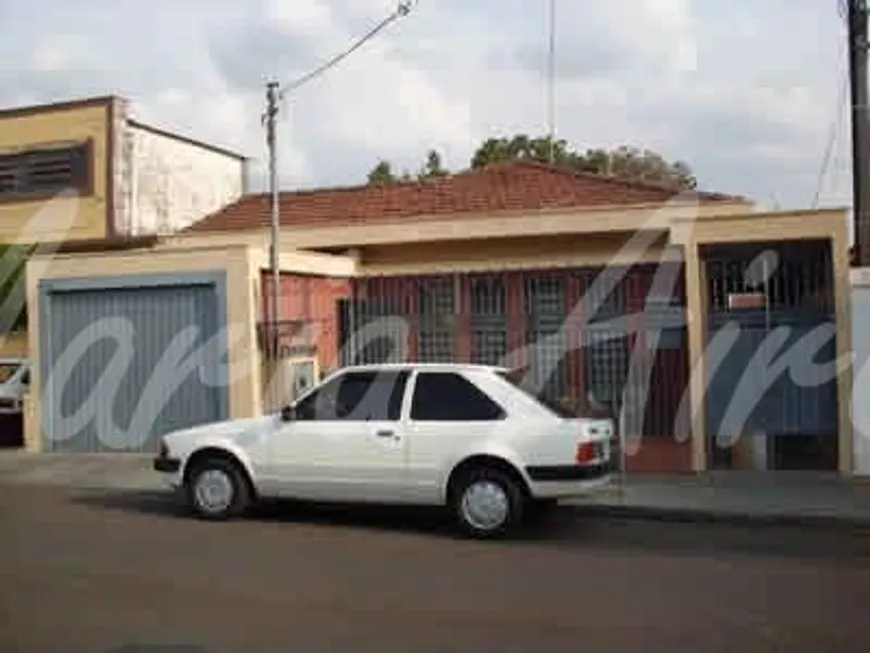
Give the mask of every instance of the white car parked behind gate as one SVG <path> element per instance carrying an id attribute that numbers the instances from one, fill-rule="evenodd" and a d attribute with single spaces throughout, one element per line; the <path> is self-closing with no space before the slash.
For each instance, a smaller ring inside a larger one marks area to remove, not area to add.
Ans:
<path id="1" fill-rule="evenodd" d="M 240 515 L 259 498 L 282 497 L 313 501 L 360 502 L 446 506 L 452 511 L 460 528 L 469 536 L 484 538 L 503 536 L 522 523 L 529 514 L 562 498 L 581 496 L 607 484 L 611 474 L 610 445 L 614 427 L 611 420 L 582 418 L 527 391 L 519 385 L 515 373 L 500 367 L 453 364 L 396 364 L 344 368 L 326 378 L 278 414 L 202 425 L 163 436 L 153 468 L 170 476 L 170 485 L 182 489 L 191 508 L 202 518 L 221 519 Z"/>

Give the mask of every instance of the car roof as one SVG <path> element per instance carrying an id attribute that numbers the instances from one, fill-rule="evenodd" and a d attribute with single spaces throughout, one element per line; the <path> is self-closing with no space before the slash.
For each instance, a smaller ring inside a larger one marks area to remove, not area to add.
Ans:
<path id="1" fill-rule="evenodd" d="M 389 371 L 408 370 L 431 371 L 479 371 L 495 373 L 502 373 L 509 372 L 510 368 L 490 365 L 466 363 L 428 363 L 409 362 L 405 363 L 365 364 L 348 366 L 336 370 L 336 373 L 340 372 L 355 371 Z"/>

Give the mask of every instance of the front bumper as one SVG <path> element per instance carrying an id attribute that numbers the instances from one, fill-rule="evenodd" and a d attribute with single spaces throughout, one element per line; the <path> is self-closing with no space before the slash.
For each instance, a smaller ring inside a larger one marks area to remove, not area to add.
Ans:
<path id="1" fill-rule="evenodd" d="M 156 457 L 153 461 L 153 470 L 163 473 L 177 473 L 180 469 L 181 465 L 181 461 L 177 459 L 165 457 Z"/>

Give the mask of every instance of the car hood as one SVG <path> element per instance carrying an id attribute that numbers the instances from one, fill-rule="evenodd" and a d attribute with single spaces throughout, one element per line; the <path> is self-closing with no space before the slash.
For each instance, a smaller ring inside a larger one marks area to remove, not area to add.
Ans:
<path id="1" fill-rule="evenodd" d="M 260 417 L 227 420 L 205 424 L 167 434 L 164 438 L 170 443 L 191 443 L 202 438 L 228 439 L 235 442 L 242 443 L 249 441 L 274 430 L 280 420 L 279 413 L 271 413 Z"/>

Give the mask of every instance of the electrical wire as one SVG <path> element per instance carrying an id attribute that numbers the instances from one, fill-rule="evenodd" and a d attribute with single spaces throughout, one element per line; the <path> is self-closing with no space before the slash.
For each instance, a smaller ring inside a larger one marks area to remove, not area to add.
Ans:
<path id="1" fill-rule="evenodd" d="M 411 10 L 418 0 L 401 0 L 398 4 L 396 9 L 369 31 L 345 50 L 283 88 L 279 92 L 279 100 L 283 100 L 285 95 L 294 91 L 331 69 L 353 53 L 395 21 L 407 15 Z"/>
<path id="2" fill-rule="evenodd" d="M 847 72 L 843 71 L 836 108 L 836 114 L 832 120 L 816 184 L 816 188 L 811 206 L 814 209 L 818 207 L 823 184 L 830 165 L 836 143 L 841 127 L 846 105 L 848 100 L 849 82 L 849 77 Z"/>

